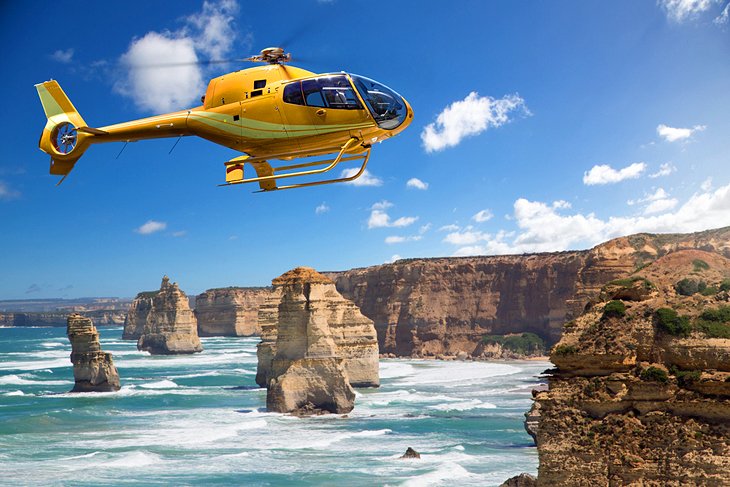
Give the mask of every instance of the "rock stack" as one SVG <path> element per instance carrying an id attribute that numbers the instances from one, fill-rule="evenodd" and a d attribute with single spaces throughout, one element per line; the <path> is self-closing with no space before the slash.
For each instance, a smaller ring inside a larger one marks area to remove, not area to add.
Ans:
<path id="1" fill-rule="evenodd" d="M 71 361 L 73 365 L 75 384 L 71 392 L 103 392 L 116 391 L 120 389 L 120 383 L 117 370 L 113 363 L 112 354 L 101 351 L 99 335 L 91 320 L 78 314 L 72 314 L 67 317 L 67 335 L 72 345 Z"/>
<path id="2" fill-rule="evenodd" d="M 138 350 L 147 351 L 151 354 L 188 354 L 202 351 L 203 349 L 197 333 L 197 322 L 185 293 L 181 291 L 176 283 L 170 283 L 168 277 L 164 275 L 159 292 L 155 293 L 151 300 L 151 306 L 147 314 L 142 333 L 138 340 L 137 346 Z"/>
<path id="3" fill-rule="evenodd" d="M 299 267 L 271 281 L 282 297 L 278 307 L 278 320 L 275 350 L 267 385 L 267 407 L 269 411 L 292 413 L 313 413 L 320 412 L 347 413 L 353 409 L 355 394 L 349 383 L 344 360 L 334 339 L 333 332 L 328 322 L 331 313 L 327 290 L 334 287 L 332 281 L 312 269 Z"/>
<path id="4" fill-rule="evenodd" d="M 153 297 L 159 292 L 157 291 L 138 292 L 130 307 L 124 322 L 124 327 L 122 339 L 127 340 L 138 340 L 142 334 L 150 311 L 152 308 Z"/>
<path id="5" fill-rule="evenodd" d="M 376 332 L 373 321 L 364 316 L 354 303 L 342 297 L 337 291 L 333 282 L 326 277 L 309 268 L 300 267 L 274 280 L 274 290 L 261 307 L 259 313 L 259 322 L 262 340 L 258 347 L 258 366 L 256 382 L 262 387 L 266 387 L 271 367 L 271 362 L 277 350 L 277 339 L 279 315 L 281 308 L 278 303 L 282 300 L 282 288 L 286 282 L 285 276 L 310 276 L 313 280 L 309 284 L 311 299 L 317 302 L 319 317 L 328 324 L 339 355 L 344 359 L 344 366 L 352 387 L 379 387 L 379 376 L 378 346 Z"/>
<path id="6" fill-rule="evenodd" d="M 271 288 L 252 288 L 231 287 L 208 290 L 196 297 L 195 312 L 198 324 L 198 336 L 248 336 L 259 335 L 261 331 L 258 322 L 258 314 L 259 308 L 270 293 Z"/>

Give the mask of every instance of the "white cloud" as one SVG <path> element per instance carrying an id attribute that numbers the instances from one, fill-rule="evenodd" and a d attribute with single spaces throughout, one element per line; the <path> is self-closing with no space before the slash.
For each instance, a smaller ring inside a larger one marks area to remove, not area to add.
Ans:
<path id="1" fill-rule="evenodd" d="M 442 226 L 437 230 L 441 231 L 456 231 L 460 229 L 460 228 L 458 225 L 454 224 L 450 224 Z"/>
<path id="2" fill-rule="evenodd" d="M 187 235 L 187 231 L 183 230 L 181 231 L 176 231 L 172 233 L 172 236 L 178 238 L 183 237 Z"/>
<path id="3" fill-rule="evenodd" d="M 706 126 L 704 125 L 697 125 L 691 128 L 678 128 L 670 127 L 663 124 L 657 125 L 657 133 L 668 142 L 674 142 L 688 139 L 696 132 L 705 130 Z"/>
<path id="4" fill-rule="evenodd" d="M 674 211 L 661 210 L 654 213 L 637 216 L 599 218 L 593 213 L 585 214 L 577 213 L 565 214 L 559 206 L 520 198 L 514 202 L 514 215 L 518 230 L 517 235 L 501 232 L 494 236 L 468 228 L 456 235 L 447 235 L 446 242 L 462 246 L 455 251 L 455 255 L 497 254 L 552 251 L 589 247 L 618 236 L 642 232 L 660 233 L 677 232 L 691 232 L 730 225 L 730 183 L 716 190 L 696 193 Z M 654 201 L 667 201 L 666 193 L 657 191 L 651 197 L 661 197 Z"/>
<path id="5" fill-rule="evenodd" d="M 419 217 L 401 217 L 392 222 L 390 215 L 385 210 L 392 207 L 392 203 L 386 200 L 384 200 L 371 205 L 371 213 L 368 222 L 368 229 L 390 227 L 405 227 L 410 225 L 417 221 Z"/>
<path id="6" fill-rule="evenodd" d="M 489 210 L 488 209 L 484 209 L 472 216 L 472 220 L 473 220 L 479 223 L 485 222 L 493 218 L 493 213 Z"/>
<path id="7" fill-rule="evenodd" d="M 56 50 L 51 56 L 52 59 L 58 62 L 66 64 L 71 62 L 74 54 L 74 48 L 70 48 L 65 50 Z"/>
<path id="8" fill-rule="evenodd" d="M 648 204 L 644 210 L 644 214 L 648 215 L 651 214 L 661 213 L 665 211 L 669 210 L 673 208 L 678 204 L 678 200 L 675 198 L 665 198 L 661 199 L 658 199 Z"/>
<path id="9" fill-rule="evenodd" d="M 384 210 L 390 208 L 394 206 L 393 203 L 390 202 L 386 200 L 382 200 L 382 201 L 374 203 L 371 207 L 370 209 L 373 210 Z"/>
<path id="10" fill-rule="evenodd" d="M 663 212 L 672 209 L 678 204 L 678 200 L 670 197 L 670 195 L 661 187 L 656 189 L 654 193 L 648 194 L 642 198 L 635 200 L 630 200 L 626 202 L 630 205 L 633 205 L 646 203 L 644 210 L 644 214 L 654 214 Z"/>
<path id="11" fill-rule="evenodd" d="M 165 230 L 168 223 L 150 220 L 145 223 L 136 229 L 135 228 L 135 232 L 140 234 L 145 235 L 151 234 L 160 231 Z"/>
<path id="12" fill-rule="evenodd" d="M 711 177 L 706 178 L 701 185 L 701 187 L 702 191 L 707 192 L 711 190 L 713 183 L 713 178 Z"/>
<path id="13" fill-rule="evenodd" d="M 20 192 L 11 188 L 8 184 L 1 180 L 0 181 L 0 199 L 9 200 L 16 198 L 20 196 Z"/>
<path id="14" fill-rule="evenodd" d="M 422 225 L 419 229 L 419 234 L 423 235 L 424 234 L 428 232 L 432 226 L 431 223 L 426 223 L 428 224 Z"/>
<path id="15" fill-rule="evenodd" d="M 330 208 L 325 202 L 323 202 L 315 208 L 315 214 L 319 215 L 327 212 L 331 209 Z"/>
<path id="16" fill-rule="evenodd" d="M 220 0 L 216 1 L 204 1 L 202 12 L 190 16 L 186 19 L 195 33 L 196 48 L 210 59 L 219 60 L 226 56 L 236 39 L 237 33 L 234 24 L 234 14 L 239 10 L 236 0 Z"/>
<path id="17" fill-rule="evenodd" d="M 199 54 L 211 58 L 220 58 L 227 54 L 237 36 L 237 32 L 233 24 L 233 15 L 238 8 L 236 2 L 231 0 L 222 0 L 218 2 L 204 2 L 202 11 L 185 19 L 185 25 L 177 31 L 149 32 L 142 37 L 132 40 L 126 53 L 122 55 L 120 60 L 127 74 L 114 84 L 115 91 L 132 99 L 140 109 L 158 112 L 166 112 L 187 107 L 196 102 L 205 90 L 202 68 L 196 64 Z M 171 66 L 158 66 L 165 63 Z"/>
<path id="18" fill-rule="evenodd" d="M 384 183 L 381 179 L 373 175 L 366 169 L 360 177 L 354 180 L 344 183 L 355 186 L 380 186 Z M 340 177 L 345 178 L 351 177 L 356 174 L 359 170 L 359 168 L 349 168 L 342 171 Z"/>
<path id="19" fill-rule="evenodd" d="M 392 263 L 396 261 L 401 259 L 403 257 L 399 256 L 401 255 L 395 254 L 386 262 L 388 263 Z"/>
<path id="20" fill-rule="evenodd" d="M 716 0 L 658 0 L 658 4 L 664 9 L 668 17 L 675 22 L 680 23 L 693 18 L 709 9 Z"/>
<path id="21" fill-rule="evenodd" d="M 410 236 L 389 236 L 385 238 L 385 244 L 394 244 L 407 242 L 412 241 L 418 241 L 422 239 L 422 235 L 414 235 Z"/>
<path id="22" fill-rule="evenodd" d="M 730 3 L 728 3 L 724 8 L 719 16 L 714 19 L 713 22 L 714 23 L 718 25 L 724 25 L 728 23 L 730 16 Z"/>
<path id="23" fill-rule="evenodd" d="M 617 170 L 608 165 L 596 165 L 587 172 L 584 173 L 583 179 L 584 185 L 603 185 L 616 183 L 628 179 L 637 179 L 646 168 L 646 164 L 642 162 L 634 163 L 624 168 Z"/>
<path id="24" fill-rule="evenodd" d="M 463 100 L 457 101 L 448 106 L 438 115 L 436 122 L 429 124 L 422 130 L 421 137 L 426 152 L 438 151 L 458 145 L 464 138 L 476 135 L 492 127 L 498 127 L 510 121 L 509 113 L 518 110 L 529 115 L 529 111 L 526 106 L 523 99 L 517 94 L 508 95 L 500 99 L 495 99 L 488 96 L 480 97 L 476 92 L 472 92 Z"/>
<path id="25" fill-rule="evenodd" d="M 413 188 L 421 190 L 427 190 L 429 186 L 429 184 L 424 182 L 421 180 L 417 178 L 412 178 L 407 181 L 406 186 L 410 188 Z"/>
<path id="26" fill-rule="evenodd" d="M 418 220 L 418 217 L 412 217 L 408 216 L 410 217 L 401 217 L 397 219 L 390 225 L 388 226 L 397 227 L 404 227 L 409 226 L 414 223 Z"/>
<path id="27" fill-rule="evenodd" d="M 671 174 L 676 172 L 677 168 L 672 163 L 668 162 L 669 163 L 662 163 L 658 171 L 654 173 L 649 175 L 650 178 L 654 178 L 663 177 Z"/>

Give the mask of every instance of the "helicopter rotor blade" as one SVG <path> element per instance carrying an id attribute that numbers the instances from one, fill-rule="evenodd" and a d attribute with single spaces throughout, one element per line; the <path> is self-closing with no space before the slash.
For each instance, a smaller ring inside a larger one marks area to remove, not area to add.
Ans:
<path id="1" fill-rule="evenodd" d="M 252 58 L 236 58 L 234 59 L 210 60 L 204 60 L 181 62 L 138 64 L 130 64 L 129 67 L 146 69 L 147 68 L 161 68 L 178 67 L 202 65 L 226 64 L 250 61 Z"/>

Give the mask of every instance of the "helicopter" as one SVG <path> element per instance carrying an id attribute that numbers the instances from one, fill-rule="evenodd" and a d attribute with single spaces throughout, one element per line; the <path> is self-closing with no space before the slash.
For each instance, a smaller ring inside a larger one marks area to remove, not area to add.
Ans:
<path id="1" fill-rule="evenodd" d="M 240 60 L 266 64 L 225 74 L 210 80 L 200 106 L 156 116 L 95 128 L 88 126 L 57 82 L 52 80 L 35 85 L 47 119 L 39 143 L 39 149 L 51 156 L 50 174 L 63 176 L 58 185 L 66 178 L 82 155 L 92 144 L 111 142 L 132 142 L 145 139 L 191 136 L 197 136 L 243 153 L 225 162 L 225 186 L 257 182 L 261 191 L 272 191 L 351 181 L 364 174 L 374 143 L 386 140 L 403 131 L 413 120 L 413 110 L 405 99 L 387 86 L 365 77 L 345 72 L 319 74 L 286 64 L 291 61 L 291 54 L 278 47 L 270 47 L 253 56 Z M 323 175 L 348 160 L 361 162 L 359 169 L 352 175 L 326 179 L 308 180 L 281 185 L 279 180 Z M 248 165 L 254 170 L 255 177 L 244 177 L 244 168 Z M 317 159 L 296 163 L 290 161 L 305 158 Z"/>

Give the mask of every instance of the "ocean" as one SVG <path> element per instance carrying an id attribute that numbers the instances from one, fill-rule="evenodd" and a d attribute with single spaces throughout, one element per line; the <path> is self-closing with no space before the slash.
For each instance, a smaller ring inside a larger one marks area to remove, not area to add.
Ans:
<path id="1" fill-rule="evenodd" d="M 203 338 L 204 353 L 186 356 L 153 356 L 136 350 L 136 342 L 121 340 L 122 327 L 100 328 L 102 348 L 112 353 L 123 384 L 120 392 L 69 394 L 73 381 L 69 344 L 64 328 L 0 328 L 0 485 L 86 486 L 115 485 L 368 486 L 495 486 L 519 472 L 537 473 L 537 451 L 523 427 L 524 412 L 531 406 L 531 388 L 540 383 L 539 374 L 552 364 L 532 361 L 454 362 L 401 359 L 380 359 L 381 388 L 357 390 L 355 409 L 349 414 L 299 418 L 265 411 L 266 391 L 255 384 L 257 338 Z M 421 453 L 421 460 L 398 459 L 409 446 Z"/>

